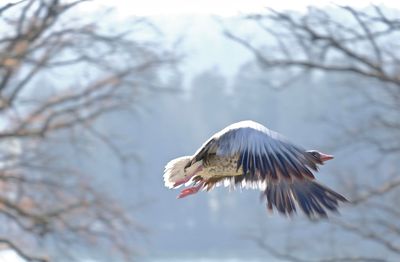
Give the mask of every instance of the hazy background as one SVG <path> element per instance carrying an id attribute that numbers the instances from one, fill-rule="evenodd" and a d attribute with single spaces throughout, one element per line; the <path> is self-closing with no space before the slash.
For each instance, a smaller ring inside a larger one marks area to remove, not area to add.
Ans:
<path id="1" fill-rule="evenodd" d="M 16 261 L 9 249 L 33 261 L 120 261 L 348 261 L 397 261 L 400 257 L 399 191 L 400 91 L 398 45 L 400 26 L 396 4 L 392 2 L 378 3 L 380 9 L 351 2 L 352 10 L 329 4 L 306 10 L 308 2 L 273 5 L 263 1 L 207 3 L 191 6 L 187 2 L 168 3 L 153 1 L 143 5 L 136 1 L 97 1 L 77 4 L 54 26 L 34 38 L 6 18 L 21 18 L 21 10 L 32 8 L 30 24 L 34 24 L 39 1 L 23 1 L 4 10 L 3 23 L 16 31 L 22 40 L 15 40 L 7 29 L 3 29 L 1 80 L 5 83 L 1 96 L 10 103 L 2 108 L 2 133 L 3 181 L 1 242 L 4 246 L 4 261 Z M 319 181 L 355 201 L 343 207 L 327 221 L 309 221 L 301 214 L 288 218 L 267 211 L 256 190 L 231 191 L 227 188 L 218 188 L 209 193 L 201 192 L 188 198 L 177 200 L 178 190 L 165 189 L 162 177 L 165 164 L 175 157 L 193 154 L 211 135 L 233 122 L 252 119 L 281 133 L 301 146 L 335 155 L 335 159 L 323 166 L 317 176 Z M 30 51 L 19 51 L 25 38 L 31 50 L 54 42 L 35 43 L 59 28 L 67 28 L 72 24 L 85 29 L 71 38 L 67 35 L 57 41 L 66 41 L 50 52 L 52 59 L 35 60 L 39 55 Z M 261 26 L 259 17 L 252 14 L 268 15 L 265 7 L 271 7 L 284 14 L 293 15 L 294 26 L 278 14 Z M 277 29 L 278 39 L 287 40 L 291 55 L 287 55 L 268 29 Z M 14 104 L 11 94 L 19 87 L 11 81 L 14 73 L 15 82 L 22 81 L 25 90 Z M 308 39 L 307 26 L 328 37 Z M 43 64 L 25 84 L 24 79 L 37 62 Z M 58 1 L 43 1 L 43 10 L 54 5 L 57 11 Z M 72 101 L 54 108 L 52 102 L 60 98 Z M 30 178 L 39 179 L 40 187 L 31 186 Z M 51 109 L 34 110 L 49 102 Z M 312 66 L 295 63 L 299 60 L 312 62 Z M 42 164 L 40 170 L 32 167 L 38 161 Z M 96 26 L 78 26 L 94 21 Z M 43 11 L 44 20 L 53 13 Z M 9 182 L 9 177 L 24 182 Z M 35 31 L 26 23 L 27 32 Z M 99 112 L 92 118 L 90 111 Z M 73 120 L 73 125 L 61 125 Z M 365 22 L 357 24 L 357 17 Z M 35 130 L 43 126 L 41 134 Z"/>

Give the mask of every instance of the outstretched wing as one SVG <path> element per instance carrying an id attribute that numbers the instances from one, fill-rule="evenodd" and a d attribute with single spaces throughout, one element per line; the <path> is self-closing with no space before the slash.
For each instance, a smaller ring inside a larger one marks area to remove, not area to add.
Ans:
<path id="1" fill-rule="evenodd" d="M 275 208 L 283 214 L 289 215 L 296 211 L 296 203 L 308 217 L 318 216 L 323 217 L 327 215 L 326 210 L 337 211 L 339 203 L 347 201 L 344 197 L 330 189 L 316 182 L 312 170 L 316 171 L 318 162 L 302 148 L 291 143 L 281 135 L 257 123 L 250 121 L 245 121 L 229 126 L 212 137 L 196 152 L 192 159 L 192 163 L 202 160 L 206 162 L 211 155 L 226 156 L 238 156 L 237 169 L 242 168 L 243 174 L 229 178 L 216 178 L 217 181 L 207 181 L 213 185 L 223 180 L 241 185 L 258 185 L 262 191 L 262 196 L 267 199 L 267 207 L 271 209 Z"/>
<path id="2" fill-rule="evenodd" d="M 243 168 L 243 177 L 237 177 L 238 180 L 243 179 L 250 181 L 289 179 L 296 177 L 300 179 L 306 177 L 312 180 L 314 177 L 310 169 L 317 170 L 317 163 L 311 155 L 307 154 L 305 150 L 287 141 L 284 137 L 273 131 L 257 123 L 250 121 L 245 121 L 231 125 L 217 133 L 206 142 L 193 156 L 192 163 L 202 160 L 206 161 L 210 155 L 227 156 L 233 156 L 238 155 L 238 160 L 237 169 Z"/>

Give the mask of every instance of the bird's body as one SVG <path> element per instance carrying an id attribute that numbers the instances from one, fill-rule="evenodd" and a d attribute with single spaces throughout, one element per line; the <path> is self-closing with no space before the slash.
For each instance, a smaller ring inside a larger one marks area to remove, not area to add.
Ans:
<path id="1" fill-rule="evenodd" d="M 203 165 L 203 170 L 198 173 L 197 175 L 205 179 L 211 178 L 226 177 L 230 177 L 239 176 L 243 174 L 242 168 L 237 169 L 237 164 L 239 157 L 238 155 L 230 156 L 220 156 L 214 155 L 210 157 L 206 163 L 202 163 Z"/>
<path id="2" fill-rule="evenodd" d="M 263 191 L 262 195 L 268 200 L 269 209 L 277 208 L 281 213 L 290 214 L 296 210 L 296 204 L 309 216 L 326 216 L 326 209 L 336 212 L 339 202 L 347 201 L 344 197 L 314 181 L 314 176 L 312 172 L 318 170 L 317 165 L 322 165 L 324 161 L 332 159 L 332 156 L 323 154 L 317 151 L 307 151 L 289 142 L 282 136 L 258 123 L 251 121 L 242 121 L 229 126 L 214 135 L 192 156 L 181 157 L 173 160 L 167 164 L 164 176 L 165 185 L 170 188 L 175 188 L 187 183 L 192 183 L 193 186 L 183 190 L 179 196 L 181 198 L 197 192 L 202 189 L 210 190 L 223 182 L 235 186 L 250 187 L 256 187 Z"/>

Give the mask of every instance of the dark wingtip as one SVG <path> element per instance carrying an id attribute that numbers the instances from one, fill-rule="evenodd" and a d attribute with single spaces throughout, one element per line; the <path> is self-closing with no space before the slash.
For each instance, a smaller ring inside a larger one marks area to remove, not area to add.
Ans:
<path id="1" fill-rule="evenodd" d="M 268 209 L 277 209 L 282 214 L 289 216 L 296 212 L 296 206 L 300 208 L 310 219 L 317 218 L 328 218 L 328 212 L 338 213 L 338 210 L 340 202 L 349 202 L 345 197 L 334 191 L 314 181 L 304 179 L 302 180 L 296 180 L 292 182 L 282 181 L 278 183 L 273 183 L 267 184 L 266 190 L 262 192 L 263 197 L 267 199 L 267 205 Z"/>

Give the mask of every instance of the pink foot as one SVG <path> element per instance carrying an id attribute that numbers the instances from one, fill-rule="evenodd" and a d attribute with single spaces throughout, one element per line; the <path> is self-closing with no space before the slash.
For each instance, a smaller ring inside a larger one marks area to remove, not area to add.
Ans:
<path id="1" fill-rule="evenodd" d="M 185 178 L 181 180 L 176 181 L 173 186 L 174 187 L 180 186 L 181 185 L 187 182 L 200 171 L 202 170 L 202 166 L 198 167 L 191 175 L 189 175 Z"/>
<path id="2" fill-rule="evenodd" d="M 190 177 L 180 180 L 176 181 L 173 186 L 174 187 L 180 186 L 181 185 L 187 182 L 191 179 L 191 176 L 188 176 Z"/>
<path id="3" fill-rule="evenodd" d="M 197 186 L 191 187 L 183 190 L 181 191 L 177 198 L 179 199 L 196 193 L 203 187 L 204 183 L 201 183 Z"/>

